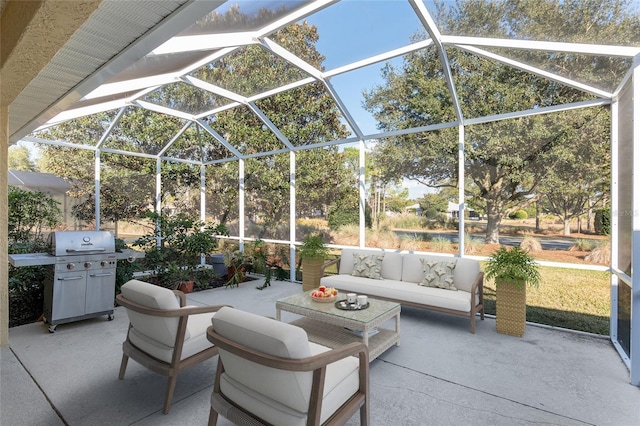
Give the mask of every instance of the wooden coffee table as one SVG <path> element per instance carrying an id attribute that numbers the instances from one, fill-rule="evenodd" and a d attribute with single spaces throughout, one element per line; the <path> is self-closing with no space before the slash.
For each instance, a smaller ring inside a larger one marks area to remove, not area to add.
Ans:
<path id="1" fill-rule="evenodd" d="M 400 334 L 400 312 L 402 307 L 397 303 L 369 298 L 369 308 L 362 310 L 349 311 L 336 308 L 334 303 L 323 303 L 312 301 L 310 291 L 295 295 L 276 301 L 276 318 L 281 321 L 281 312 L 285 311 L 304 316 L 290 323 L 305 329 L 310 341 L 332 348 L 354 342 L 362 342 L 369 347 L 370 362 L 394 345 L 399 346 Z M 395 330 L 379 327 L 384 322 L 395 317 Z M 346 295 L 338 295 L 338 300 L 346 299 Z"/>

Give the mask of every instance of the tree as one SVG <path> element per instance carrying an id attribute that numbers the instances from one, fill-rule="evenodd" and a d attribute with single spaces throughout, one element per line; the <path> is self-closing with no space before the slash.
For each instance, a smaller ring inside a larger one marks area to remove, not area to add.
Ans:
<path id="1" fill-rule="evenodd" d="M 572 143 L 573 149 L 569 151 L 563 149 L 550 152 L 556 173 L 547 174 L 541 181 L 539 191 L 544 200 L 546 209 L 563 220 L 564 235 L 570 235 L 570 221 L 586 213 L 596 205 L 607 198 L 610 184 L 610 149 L 608 129 L 601 127 L 602 120 L 598 119 L 597 114 L 605 114 L 609 111 L 600 109 L 573 112 L 566 120 L 573 132 L 567 139 Z"/>
<path id="2" fill-rule="evenodd" d="M 42 240 L 42 229 L 51 228 L 60 223 L 61 213 L 58 204 L 60 204 L 48 195 L 42 192 L 37 192 L 27 191 L 13 186 L 9 186 L 8 201 L 8 235 L 10 243 L 23 243 Z"/>
<path id="3" fill-rule="evenodd" d="M 522 118 L 465 127 L 465 192 L 473 204 L 484 206 L 488 221 L 485 240 L 489 243 L 498 243 L 500 220 L 511 212 L 531 204 L 540 196 L 537 191 L 543 179 L 554 173 L 561 180 L 571 180 L 570 175 L 554 168 L 577 149 L 571 139 L 575 136 L 570 113 Z M 437 19 L 446 33 L 496 37 L 570 40 L 584 42 L 586 38 L 601 38 L 603 33 L 612 35 L 608 42 L 639 40 L 637 12 L 632 12 L 626 1 L 610 0 L 595 2 L 587 0 L 558 3 L 554 1 L 532 1 L 514 2 L 506 1 L 459 2 L 447 10 L 445 2 L 438 5 Z M 469 52 L 448 48 L 447 53 L 463 115 L 467 117 L 477 117 L 591 99 L 590 95 L 499 63 L 489 61 Z M 365 94 L 365 106 L 377 119 L 381 130 L 407 129 L 432 124 L 454 122 L 456 118 L 437 52 L 432 48 L 406 55 L 401 69 L 386 64 L 381 73 L 386 84 L 374 88 Z M 390 138 L 378 145 L 386 165 L 398 177 L 413 179 L 433 188 L 456 187 L 461 184 L 458 180 L 458 130 L 454 128 Z M 598 59 L 590 61 L 583 55 L 537 52 L 526 53 L 528 62 L 545 69 L 571 70 L 571 77 L 604 84 L 619 80 L 628 67 L 628 62 L 610 62 Z M 592 114 L 599 129 L 608 129 L 608 114 Z M 503 49 L 500 53 L 522 59 L 524 54 Z M 603 142 L 589 138 L 585 143 Z"/>
<path id="4" fill-rule="evenodd" d="M 36 172 L 36 167 L 35 163 L 31 160 L 29 151 L 26 147 L 20 146 L 11 146 L 8 151 L 8 169 L 11 170 Z"/>
<path id="5" fill-rule="evenodd" d="M 349 134 L 340 120 L 337 107 L 322 84 L 313 83 L 257 101 L 255 105 L 282 133 L 290 144 L 297 146 L 344 138 Z M 247 46 L 217 62 L 197 70 L 194 74 L 199 78 L 244 95 L 250 95 L 281 84 L 298 80 L 305 77 L 300 70 L 260 46 Z M 268 232 L 285 234 L 270 236 L 285 238 L 288 233 L 276 228 L 289 215 L 289 155 L 275 154 L 271 156 L 245 161 L 245 207 L 250 219 L 255 219 L 259 229 L 256 236 L 262 238 Z M 296 210 L 301 214 L 314 214 L 318 211 L 326 213 L 330 205 L 342 195 L 338 189 L 344 180 L 344 173 L 337 147 L 296 151 Z M 264 124 L 261 119 L 246 107 L 242 106 L 226 110 L 206 119 L 208 124 L 227 141 L 244 154 L 283 150 L 284 144 Z M 224 218 L 232 217 L 237 208 L 238 169 L 236 165 L 218 164 L 207 167 L 213 169 L 207 184 L 213 200 L 225 200 L 217 205 L 211 204 L 211 213 L 224 223 Z M 269 36 L 272 40 L 293 52 L 308 63 L 320 69 L 324 59 L 314 47 L 318 37 L 317 29 L 305 22 L 286 27 Z M 213 16 L 210 21 L 218 26 L 224 26 L 242 19 L 235 6 L 225 14 Z M 262 9 L 255 19 L 263 21 L 270 12 Z M 233 157 L 227 152 L 222 152 L 221 158 Z"/>

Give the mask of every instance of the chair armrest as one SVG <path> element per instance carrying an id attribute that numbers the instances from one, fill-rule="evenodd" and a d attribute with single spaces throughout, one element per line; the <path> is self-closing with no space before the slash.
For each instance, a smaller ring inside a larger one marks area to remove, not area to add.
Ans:
<path id="1" fill-rule="evenodd" d="M 324 263 L 323 264 L 320 269 L 320 276 L 323 277 L 325 276 L 325 269 L 335 264 L 337 264 L 338 271 L 340 266 L 340 261 L 341 257 L 338 257 L 338 258 L 328 262 Z"/>
<path id="2" fill-rule="evenodd" d="M 476 304 L 475 297 L 477 294 L 481 305 L 483 302 L 483 290 L 484 276 L 484 272 L 480 271 L 477 275 L 472 285 L 471 292 L 472 297 L 471 298 L 472 307 Z"/>
<path id="3" fill-rule="evenodd" d="M 212 305 L 210 306 L 192 306 L 184 307 L 180 309 L 181 313 L 179 316 L 199 314 L 206 313 L 212 313 L 216 312 L 223 307 L 234 307 L 230 305 Z"/>

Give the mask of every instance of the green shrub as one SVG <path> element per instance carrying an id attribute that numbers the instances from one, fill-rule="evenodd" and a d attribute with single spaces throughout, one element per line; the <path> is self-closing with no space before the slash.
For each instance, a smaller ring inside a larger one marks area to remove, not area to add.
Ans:
<path id="1" fill-rule="evenodd" d="M 611 213 L 609 208 L 602 208 L 604 209 L 599 209 L 595 211 L 594 226 L 596 234 L 601 235 L 610 235 L 611 228 L 610 221 Z"/>
<path id="2" fill-rule="evenodd" d="M 525 210 L 521 209 L 509 214 L 509 218 L 512 219 L 520 219 L 518 220 L 526 219 L 530 216 L 528 214 Z"/>
<path id="3" fill-rule="evenodd" d="M 44 292 L 44 284 L 46 277 L 46 268 L 43 266 L 34 266 L 14 267 L 9 265 L 8 275 L 9 305 L 9 327 L 13 327 L 21 325 L 35 322 L 43 312 Z M 8 250 L 9 254 L 46 252 L 46 243 L 40 239 L 36 240 L 16 243 L 10 243 Z"/>
<path id="4" fill-rule="evenodd" d="M 59 203 L 46 193 L 35 191 L 26 191 L 14 186 L 9 186 L 8 190 L 8 232 L 9 242 L 26 243 L 42 239 L 44 229 L 53 227 L 60 223 L 61 219 L 61 212 L 59 207 Z"/>

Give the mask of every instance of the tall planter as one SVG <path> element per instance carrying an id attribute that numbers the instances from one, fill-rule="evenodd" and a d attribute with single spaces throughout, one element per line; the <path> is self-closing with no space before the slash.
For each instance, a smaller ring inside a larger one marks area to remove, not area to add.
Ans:
<path id="1" fill-rule="evenodd" d="M 318 288 L 320 284 L 321 272 L 321 268 L 325 259 L 321 257 L 315 258 L 302 258 L 303 291 L 307 291 L 312 290 Z"/>
<path id="2" fill-rule="evenodd" d="M 310 234 L 304 238 L 300 250 L 300 255 L 303 278 L 303 291 L 308 291 L 319 287 L 321 275 L 321 271 L 324 260 L 328 253 L 328 249 L 324 242 L 323 237 L 319 234 Z"/>
<path id="3" fill-rule="evenodd" d="M 526 323 L 526 285 L 538 286 L 541 278 L 537 264 L 531 255 L 519 247 L 513 247 L 510 251 L 502 246 L 488 258 L 485 268 L 486 278 L 495 280 L 496 288 L 496 330 L 500 333 L 520 337 L 524 334 Z"/>
<path id="4" fill-rule="evenodd" d="M 496 279 L 496 330 L 500 333 L 520 337 L 524 334 L 526 323 L 526 287 L 525 282 L 506 279 Z"/>

